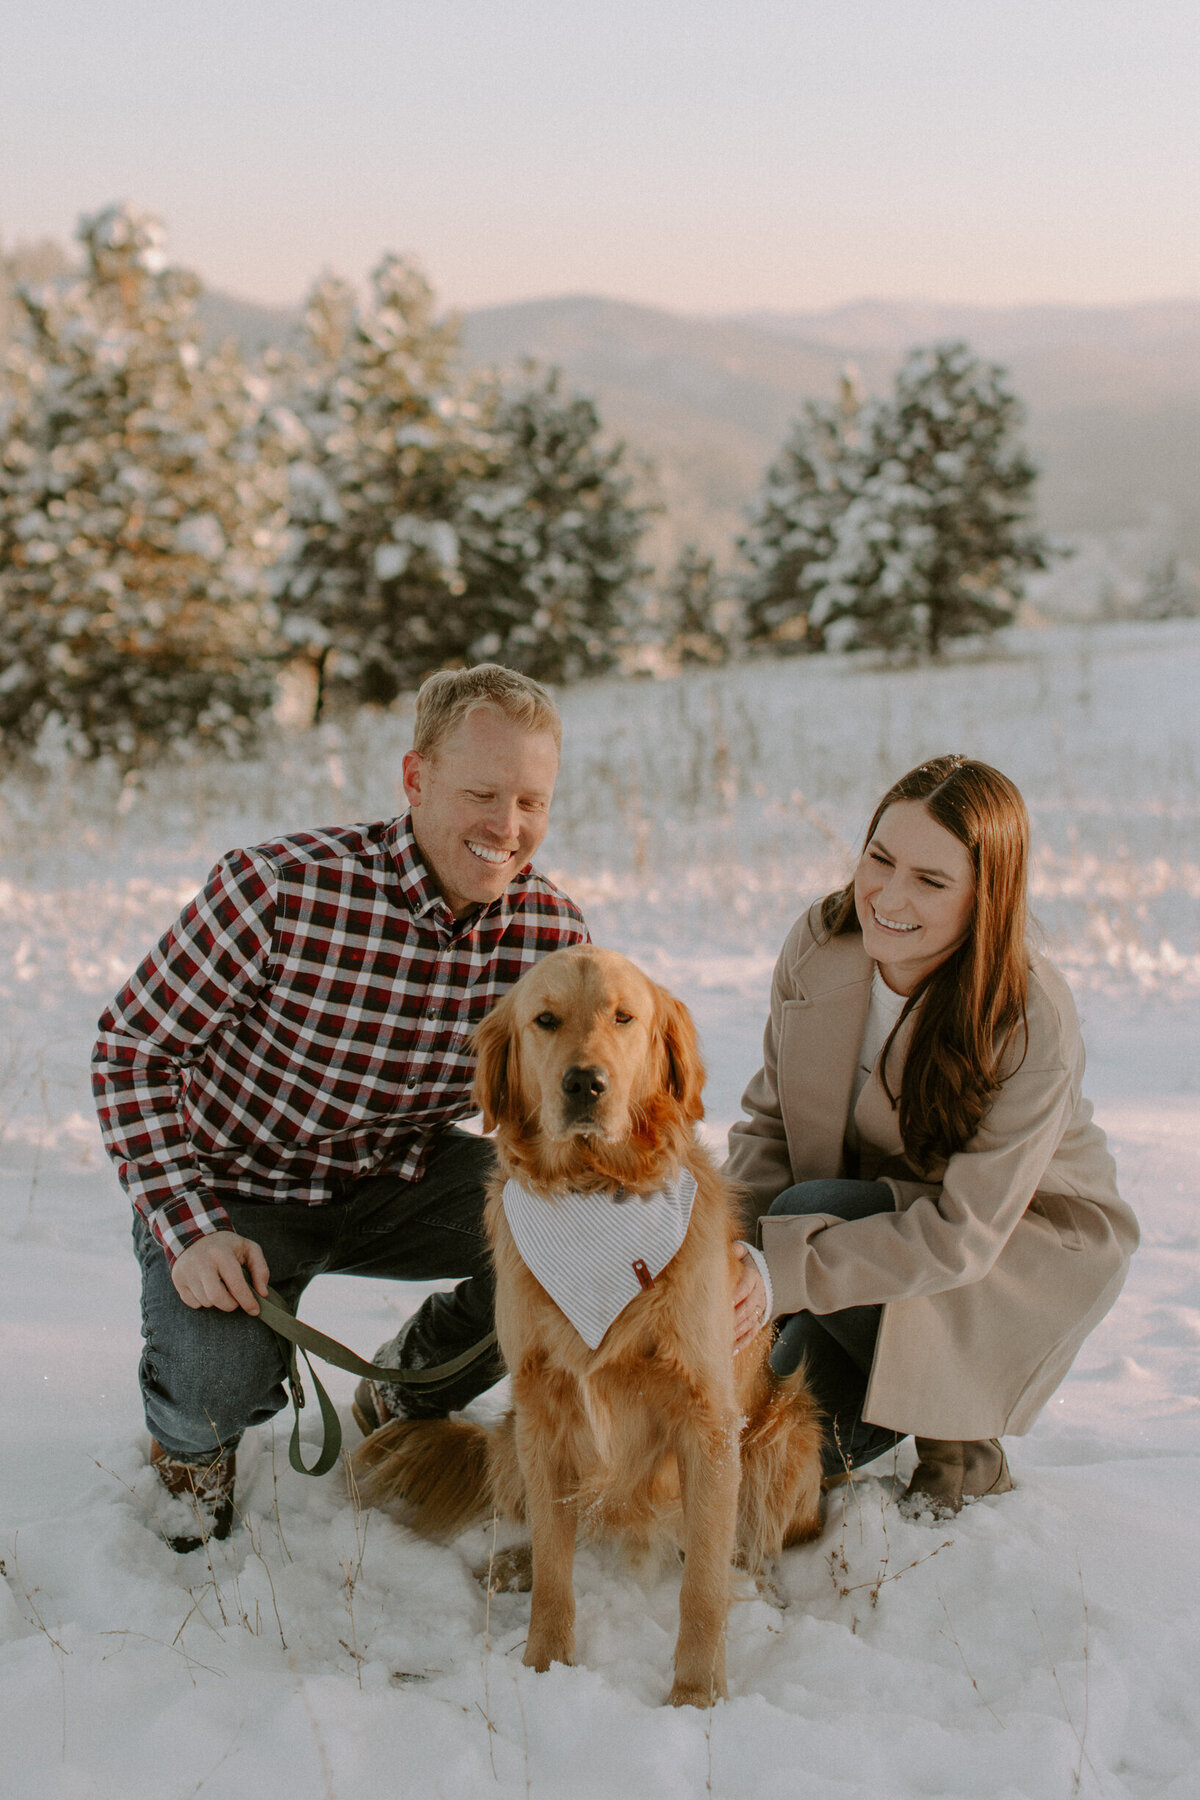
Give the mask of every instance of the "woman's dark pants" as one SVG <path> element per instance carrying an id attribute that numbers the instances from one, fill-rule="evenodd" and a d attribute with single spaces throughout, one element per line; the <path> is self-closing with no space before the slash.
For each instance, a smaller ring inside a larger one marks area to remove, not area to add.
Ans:
<path id="1" fill-rule="evenodd" d="M 779 1320 L 780 1330 L 769 1361 L 776 1375 L 787 1376 L 805 1361 L 808 1386 L 824 1415 L 823 1469 L 826 1475 L 867 1464 L 902 1440 L 901 1434 L 863 1421 L 862 1414 L 882 1310 L 878 1305 L 862 1305 L 822 1316 L 805 1310 Z M 847 1221 L 894 1209 L 893 1191 L 886 1183 L 844 1179 L 823 1179 L 803 1182 L 785 1190 L 770 1207 L 770 1215 L 832 1214 Z"/>

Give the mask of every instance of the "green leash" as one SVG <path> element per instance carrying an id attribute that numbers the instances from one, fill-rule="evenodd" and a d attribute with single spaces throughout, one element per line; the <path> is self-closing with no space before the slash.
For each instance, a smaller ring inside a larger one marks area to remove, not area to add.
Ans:
<path id="1" fill-rule="evenodd" d="M 364 1360 L 332 1338 L 301 1322 L 274 1289 L 268 1287 L 265 1297 L 257 1295 L 260 1319 L 284 1342 L 288 1383 L 294 1411 L 294 1423 L 288 1458 L 296 1472 L 316 1477 L 326 1474 L 338 1460 L 342 1444 L 342 1432 L 337 1413 L 309 1358 L 313 1355 L 351 1373 L 376 1381 L 394 1381 L 410 1387 L 440 1384 L 466 1369 L 494 1346 L 497 1340 L 494 1329 L 486 1338 L 449 1361 L 432 1367 L 414 1370 L 384 1367 Z M 320 1452 L 313 1466 L 305 1465 L 300 1446 L 300 1413 L 306 1402 L 297 1356 L 302 1354 L 316 1391 L 324 1435 Z"/>

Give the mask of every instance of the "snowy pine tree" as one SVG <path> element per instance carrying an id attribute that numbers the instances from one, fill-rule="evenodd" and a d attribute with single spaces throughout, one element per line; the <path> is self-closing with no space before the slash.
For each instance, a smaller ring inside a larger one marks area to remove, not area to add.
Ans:
<path id="1" fill-rule="evenodd" d="M 52 240 L 44 239 L 33 243 L 19 243 L 7 252 L 0 248 L 0 354 L 4 351 L 12 338 L 24 323 L 24 310 L 17 291 L 26 285 L 35 287 L 66 278 L 73 273 L 72 261 L 63 248 Z M 4 382 L 4 372 L 0 367 L 0 387 Z"/>
<path id="2" fill-rule="evenodd" d="M 725 662 L 731 656 L 735 606 L 728 591 L 728 582 L 719 575 L 713 556 L 703 553 L 694 542 L 685 544 L 668 578 L 663 598 L 665 646 L 680 665 L 698 664 L 713 666 Z"/>
<path id="3" fill-rule="evenodd" d="M 374 272 L 370 303 L 360 310 L 351 289 L 328 279 L 317 286 L 307 309 L 307 353 L 291 373 L 290 404 L 308 432 L 308 448 L 292 470 L 293 547 L 281 600 L 288 638 L 317 671 L 317 715 L 328 698 L 385 704 L 439 667 L 488 657 L 555 681 L 610 667 L 623 608 L 641 571 L 635 553 L 645 514 L 631 503 L 620 449 L 601 446 L 594 407 L 560 392 L 555 376 L 507 394 L 494 383 L 460 383 L 454 373 L 457 330 L 435 316 L 433 293 L 416 268 L 390 256 Z"/>
<path id="4" fill-rule="evenodd" d="M 433 292 L 417 269 L 391 255 L 373 271 L 369 304 L 360 307 L 352 290 L 331 278 L 320 282 L 307 303 L 307 352 L 291 373 L 290 406 L 309 434 L 306 452 L 295 460 L 291 473 L 293 548 L 280 601 L 288 639 L 316 670 L 318 716 L 329 698 L 386 704 L 431 670 L 463 656 L 475 629 L 468 612 L 453 520 L 463 483 L 487 471 L 476 407 L 453 393 L 450 370 L 458 339 L 453 323 L 435 318 Z"/>
<path id="5" fill-rule="evenodd" d="M 250 378 L 232 350 L 201 356 L 193 313 L 199 285 L 188 273 L 164 268 L 159 221 L 127 206 L 112 207 L 80 223 L 87 264 L 78 279 L 20 292 L 23 317 L 7 355 L 0 462 L 0 734 L 9 750 L 32 746 L 53 717 L 79 754 L 112 753 L 129 766 L 164 744 L 194 737 L 229 745 L 245 740 L 273 692 L 273 617 L 267 587 L 284 520 L 282 452 L 264 414 L 264 389 Z"/>
<path id="6" fill-rule="evenodd" d="M 912 352 L 898 374 L 892 400 L 865 413 L 852 490 L 832 525 L 832 548 L 805 575 L 816 591 L 808 617 L 830 645 L 936 653 L 948 639 L 994 629 L 1013 620 L 1020 596 L 1022 572 L 1046 567 L 1050 546 L 1029 524 L 1036 471 L 1024 452 L 1011 442 L 1022 412 L 1001 368 L 978 361 L 965 343 L 954 342 Z"/>
<path id="7" fill-rule="evenodd" d="M 1156 621 L 1195 617 L 1200 615 L 1200 587 L 1194 578 L 1189 579 L 1180 566 L 1178 557 L 1172 553 L 1164 553 L 1153 562 L 1147 571 L 1142 591 L 1133 609 L 1133 616 L 1140 619 Z"/>
<path id="8" fill-rule="evenodd" d="M 467 646 L 469 658 L 497 660 L 548 682 L 566 681 L 611 668 L 647 571 L 637 558 L 647 511 L 634 503 L 622 446 L 602 443 L 600 421 L 590 400 L 562 393 L 557 372 L 513 392 L 497 395 L 487 417 L 488 467 L 486 477 L 466 488 L 455 519 L 460 569 L 473 632 Z"/>
<path id="9" fill-rule="evenodd" d="M 823 648 L 823 633 L 812 617 L 821 589 L 820 571 L 835 548 L 835 526 L 848 504 L 858 480 L 858 426 L 860 402 L 851 376 L 843 380 L 841 403 L 836 407 L 807 403 L 779 457 L 768 470 L 761 493 L 751 507 L 747 532 L 736 541 L 752 572 L 740 584 L 747 647 L 784 653 Z"/>

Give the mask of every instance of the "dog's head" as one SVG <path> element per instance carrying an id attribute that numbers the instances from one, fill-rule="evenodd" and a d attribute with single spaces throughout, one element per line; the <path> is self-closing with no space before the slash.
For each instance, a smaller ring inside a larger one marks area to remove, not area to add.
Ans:
<path id="1" fill-rule="evenodd" d="M 567 1172 L 581 1164 L 637 1181 L 644 1166 L 680 1152 L 702 1110 L 703 1072 L 694 1025 L 686 1008 L 618 953 L 577 945 L 548 955 L 525 974 L 484 1020 L 474 1036 L 478 1063 L 473 1097 L 511 1162 Z"/>

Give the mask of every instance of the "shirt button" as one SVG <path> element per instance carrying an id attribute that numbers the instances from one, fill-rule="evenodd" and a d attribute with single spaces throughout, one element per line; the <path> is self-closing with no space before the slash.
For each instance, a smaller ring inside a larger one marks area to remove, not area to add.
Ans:
<path id="1" fill-rule="evenodd" d="M 417 1078 L 413 1077 L 406 1080 L 406 1087 L 410 1090 L 416 1089 L 419 1084 Z"/>

